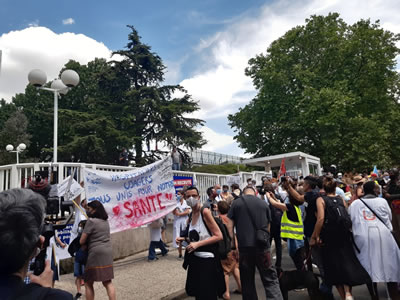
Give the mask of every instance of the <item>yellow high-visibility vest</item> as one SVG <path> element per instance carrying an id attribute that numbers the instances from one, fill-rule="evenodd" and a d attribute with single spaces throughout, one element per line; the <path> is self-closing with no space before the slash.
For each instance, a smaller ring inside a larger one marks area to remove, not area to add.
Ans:
<path id="1" fill-rule="evenodd" d="M 281 219 L 281 238 L 287 238 L 299 240 L 303 240 L 304 233 L 303 224 L 301 213 L 301 211 L 299 207 L 295 205 L 293 205 L 296 211 L 298 218 L 299 222 L 294 222 L 290 220 L 287 216 L 287 211 L 284 211 L 284 212 Z"/>

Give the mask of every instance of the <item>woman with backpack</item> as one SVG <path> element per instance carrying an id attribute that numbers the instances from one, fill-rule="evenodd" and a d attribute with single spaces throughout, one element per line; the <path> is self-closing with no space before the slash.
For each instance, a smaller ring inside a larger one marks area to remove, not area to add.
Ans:
<path id="1" fill-rule="evenodd" d="M 220 259 L 218 256 L 217 243 L 223 239 L 222 233 L 212 215 L 210 209 L 201 207 L 199 192 L 196 187 L 189 187 L 185 194 L 187 204 L 191 207 L 192 211 L 188 221 L 187 237 L 178 237 L 175 242 L 180 243 L 184 241 L 189 243 L 185 250 L 185 254 L 183 267 L 188 269 L 186 284 L 186 293 L 190 296 L 194 296 L 196 300 L 216 300 L 224 294 L 225 290 L 225 283 Z"/>
<path id="2" fill-rule="evenodd" d="M 364 192 L 365 196 L 353 202 L 349 209 L 355 242 L 360 251 L 357 255 L 360 261 L 371 277 L 374 287 L 373 299 L 379 299 L 376 288 L 376 283 L 381 282 L 387 283 L 388 289 L 391 299 L 395 300 L 400 299 L 397 289 L 397 282 L 400 282 L 400 250 L 391 232 L 392 228 L 391 219 L 392 217 L 391 210 L 386 200 L 377 196 L 379 189 L 375 182 L 371 181 L 364 184 Z"/>
<path id="3" fill-rule="evenodd" d="M 336 286 L 342 300 L 352 300 L 351 287 L 354 286 L 370 283 L 370 277 L 358 260 L 353 248 L 354 242 L 351 231 L 351 220 L 346 208 L 346 205 L 343 199 L 335 194 L 336 186 L 336 182 L 333 178 L 327 177 L 323 180 L 323 188 L 326 194 L 317 199 L 317 222 L 309 245 L 321 247 L 321 255 L 324 272 L 324 280 L 329 284 Z"/>

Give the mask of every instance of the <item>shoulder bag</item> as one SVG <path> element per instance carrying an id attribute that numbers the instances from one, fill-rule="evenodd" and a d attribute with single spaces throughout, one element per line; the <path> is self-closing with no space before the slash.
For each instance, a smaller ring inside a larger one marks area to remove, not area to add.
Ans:
<path id="1" fill-rule="evenodd" d="M 256 241 L 259 247 L 268 247 L 269 245 L 269 233 L 266 228 L 262 228 L 258 229 L 253 218 L 252 217 L 251 213 L 245 200 L 244 200 L 242 196 L 241 199 L 245 206 L 250 219 L 255 230 L 256 236 Z"/>

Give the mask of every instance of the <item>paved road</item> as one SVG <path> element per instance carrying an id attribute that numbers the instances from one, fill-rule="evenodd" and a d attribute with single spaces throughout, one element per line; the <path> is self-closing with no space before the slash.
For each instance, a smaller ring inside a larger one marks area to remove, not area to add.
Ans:
<path id="1" fill-rule="evenodd" d="M 353 295 L 354 299 L 359 300 L 371 300 L 367 288 L 364 284 L 364 286 L 354 287 L 353 291 Z M 283 256 L 282 265 L 284 270 L 290 270 L 295 269 L 294 265 L 291 260 L 288 254 L 287 249 L 283 249 Z M 289 292 L 289 299 L 301 300 L 305 300 L 309 299 L 306 289 L 301 291 L 293 291 Z M 258 271 L 256 271 L 256 284 L 257 292 L 259 299 L 265 299 L 265 294 L 263 286 L 261 280 L 259 276 Z M 233 277 L 230 278 L 230 282 L 231 300 L 237 300 L 242 299 L 241 295 L 237 295 L 232 293 L 237 287 Z M 381 283 L 378 287 L 380 299 L 388 299 L 386 292 L 385 286 Z M 341 299 L 337 292 L 335 288 L 334 289 L 335 299 Z M 187 297 L 186 300 L 193 300 L 193 297 Z"/>

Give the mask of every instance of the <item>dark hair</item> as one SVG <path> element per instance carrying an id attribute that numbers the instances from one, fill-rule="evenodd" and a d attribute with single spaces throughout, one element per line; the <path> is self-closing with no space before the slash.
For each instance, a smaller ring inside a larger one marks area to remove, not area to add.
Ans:
<path id="1" fill-rule="evenodd" d="M 222 215 L 223 213 L 223 215 L 228 213 L 229 209 L 230 208 L 228 203 L 225 201 L 219 201 L 217 205 L 218 206 L 218 210 Z"/>
<path id="2" fill-rule="evenodd" d="M 9 275 L 18 271 L 26 265 L 33 254 L 35 248 L 39 246 L 38 243 L 44 221 L 46 202 L 43 196 L 28 189 L 11 189 L 0 193 L 0 275 Z"/>
<path id="3" fill-rule="evenodd" d="M 311 176 L 306 176 L 304 179 L 304 183 L 308 184 L 311 188 L 311 189 L 315 189 L 317 185 L 317 182 L 315 178 Z"/>
<path id="4" fill-rule="evenodd" d="M 91 216 L 92 218 L 96 218 L 104 220 L 106 220 L 108 219 L 108 215 L 104 208 L 104 207 L 100 201 L 96 200 L 95 200 L 88 203 L 88 207 L 90 207 L 95 210 L 93 214 Z"/>
<path id="5" fill-rule="evenodd" d="M 324 177 L 321 176 L 315 179 L 316 180 L 316 184 L 320 190 L 321 189 L 323 188 L 323 181 Z"/>
<path id="6" fill-rule="evenodd" d="M 251 186 L 247 186 L 243 189 L 243 193 L 245 193 L 245 191 L 251 189 L 255 194 L 256 192 L 256 190 Z"/>
<path id="7" fill-rule="evenodd" d="M 198 195 L 200 195 L 199 191 L 198 190 L 195 186 L 189 186 L 186 190 L 186 192 L 190 190 L 196 190 Z"/>
<path id="8" fill-rule="evenodd" d="M 232 190 L 240 189 L 239 185 L 235 183 L 231 185 Z"/>
<path id="9" fill-rule="evenodd" d="M 333 177 L 325 177 L 323 181 L 323 187 L 325 191 L 327 194 L 331 194 L 335 193 L 337 184 Z"/>
<path id="10" fill-rule="evenodd" d="M 213 192 L 214 187 L 209 187 L 206 192 L 208 196 L 210 196 L 214 193 Z"/>
<path id="11" fill-rule="evenodd" d="M 229 189 L 229 186 L 227 185 L 223 185 L 222 188 L 224 189 L 226 189 L 224 188 Z"/>
<path id="12" fill-rule="evenodd" d="M 83 220 L 79 222 L 78 226 L 82 227 L 83 229 L 85 227 L 87 220 Z"/>
<path id="13" fill-rule="evenodd" d="M 264 189 L 265 191 L 274 193 L 274 189 L 271 183 L 265 183 L 264 185 Z"/>
<path id="14" fill-rule="evenodd" d="M 365 195 L 369 194 L 376 195 L 375 190 L 376 186 L 377 187 L 375 182 L 373 181 L 370 181 L 366 182 L 363 186 L 364 193 Z"/>

